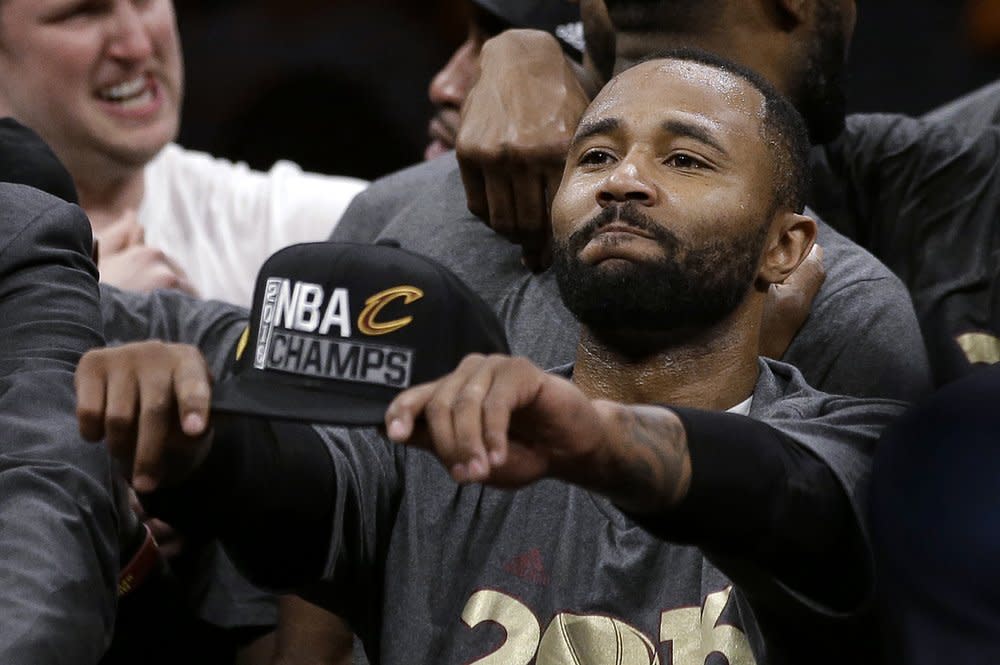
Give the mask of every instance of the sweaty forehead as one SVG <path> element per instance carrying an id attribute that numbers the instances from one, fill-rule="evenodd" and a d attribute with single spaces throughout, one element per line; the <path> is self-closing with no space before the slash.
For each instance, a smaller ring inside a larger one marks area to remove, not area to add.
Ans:
<path id="1" fill-rule="evenodd" d="M 765 103 L 763 95 L 745 79 L 729 72 L 697 62 L 682 60 L 654 60 L 637 65 L 618 75 L 604 87 L 584 114 L 583 122 L 593 122 L 609 117 L 618 117 L 626 122 L 639 120 L 644 117 L 676 113 L 695 116 L 716 127 L 723 133 L 739 133 L 754 129 L 759 130 L 764 119 Z"/>

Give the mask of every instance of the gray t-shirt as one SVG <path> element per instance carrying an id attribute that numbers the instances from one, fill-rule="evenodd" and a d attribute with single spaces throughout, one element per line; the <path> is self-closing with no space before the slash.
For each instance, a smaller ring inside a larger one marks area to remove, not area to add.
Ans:
<path id="1" fill-rule="evenodd" d="M 605 498 L 558 481 L 542 481 L 516 491 L 454 483 L 436 459 L 424 451 L 391 444 L 373 430 L 318 429 L 333 459 L 337 482 L 333 529 L 324 584 L 303 593 L 308 599 L 346 617 L 364 641 L 373 662 L 454 664 L 476 662 L 528 663 L 601 662 L 703 664 L 708 653 L 719 650 L 732 664 L 828 662 L 859 662 L 856 649 L 872 648 L 836 634 L 843 617 L 773 581 L 753 593 L 733 583 L 724 570 L 737 570 L 733 577 L 746 577 L 746 562 L 713 563 L 696 547 L 669 543 L 647 532 Z M 861 523 L 871 455 L 882 428 L 903 410 L 898 402 L 829 396 L 811 389 L 792 366 L 762 359 L 750 415 L 782 431 L 824 460 L 843 484 Z M 811 625 L 808 639 L 795 626 Z"/>
<path id="2" fill-rule="evenodd" d="M 881 258 L 903 280 L 911 295 L 929 352 L 936 383 L 943 384 L 967 374 L 980 364 L 1000 362 L 1000 222 L 1000 127 L 988 125 L 979 133 L 955 119 L 940 123 L 917 120 L 903 116 L 870 114 L 851 117 L 839 139 L 812 152 L 814 203 L 833 225 Z M 993 86 L 971 101 L 973 108 L 987 108 L 998 91 Z M 984 119 L 965 119 L 969 123 L 984 123 Z"/>
<path id="3" fill-rule="evenodd" d="M 552 271 L 535 276 L 520 263 L 520 248 L 504 240 L 468 211 L 458 166 L 452 154 L 381 179 L 356 197 L 332 234 L 331 240 L 366 242 L 382 239 L 396 239 L 403 247 L 436 259 L 452 270 L 496 309 L 505 325 L 513 353 L 526 356 L 542 367 L 554 367 L 574 360 L 579 325 L 562 303 Z M 890 271 L 867 252 L 821 222 L 818 241 L 824 248 L 827 277 L 813 304 L 812 312 L 781 360 L 798 366 L 810 384 L 830 393 L 914 400 L 930 388 L 930 373 L 919 327 L 905 287 Z"/>

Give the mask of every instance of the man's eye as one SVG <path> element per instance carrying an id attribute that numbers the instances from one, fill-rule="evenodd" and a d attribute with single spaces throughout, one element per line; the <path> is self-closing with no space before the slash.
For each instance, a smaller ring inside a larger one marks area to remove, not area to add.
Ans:
<path id="1" fill-rule="evenodd" d="M 579 165 L 605 165 L 610 163 L 614 160 L 611 154 L 603 150 L 595 149 L 591 149 L 584 153 L 579 160 Z"/>
<path id="2" fill-rule="evenodd" d="M 706 166 L 704 162 L 690 155 L 683 153 L 676 153 L 671 155 L 666 159 L 665 163 L 676 168 L 689 169 L 696 169 L 703 168 Z"/>
<path id="3" fill-rule="evenodd" d="M 99 15 L 107 11 L 110 5 L 103 0 L 86 0 L 66 7 L 51 18 L 51 22 L 63 22 L 82 17 L 87 17 Z"/>

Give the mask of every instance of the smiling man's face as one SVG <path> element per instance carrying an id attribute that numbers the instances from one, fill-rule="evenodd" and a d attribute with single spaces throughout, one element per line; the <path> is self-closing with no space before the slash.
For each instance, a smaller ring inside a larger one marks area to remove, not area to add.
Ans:
<path id="1" fill-rule="evenodd" d="M 659 60 L 641 64 L 619 75 L 600 93 L 585 114 L 570 148 L 563 179 L 553 204 L 552 218 L 557 276 L 566 305 L 590 330 L 701 330 L 725 318 L 738 306 L 754 283 L 766 234 L 775 211 L 773 155 L 765 143 L 762 125 L 766 108 L 763 95 L 744 79 L 710 66 L 684 60 Z"/>
<path id="2" fill-rule="evenodd" d="M 171 0 L 4 0 L 0 5 L 0 103 L 5 110 L 40 133 L 71 168 L 78 164 L 133 167 L 143 165 L 177 134 L 183 82 L 180 48 Z"/>

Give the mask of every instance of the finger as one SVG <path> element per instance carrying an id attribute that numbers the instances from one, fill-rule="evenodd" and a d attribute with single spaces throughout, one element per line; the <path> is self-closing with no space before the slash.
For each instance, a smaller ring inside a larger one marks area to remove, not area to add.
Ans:
<path id="1" fill-rule="evenodd" d="M 145 230 L 134 218 L 134 213 L 133 218 L 130 222 L 128 230 L 128 234 L 126 240 L 126 246 L 140 246 L 145 245 Z"/>
<path id="2" fill-rule="evenodd" d="M 481 168 L 465 160 L 459 155 L 460 174 L 465 191 L 468 208 L 473 215 L 488 221 L 489 217 L 489 210 L 484 176 Z"/>
<path id="3" fill-rule="evenodd" d="M 106 257 L 119 252 L 129 246 L 128 241 L 133 229 L 128 223 L 117 222 L 98 234 L 96 234 L 100 242 L 102 252 Z"/>
<path id="4" fill-rule="evenodd" d="M 105 432 L 104 428 L 106 396 L 106 370 L 98 351 L 84 354 L 77 368 L 74 379 L 77 403 L 76 413 L 80 432 L 84 439 L 90 441 L 100 441 L 104 436 Z"/>
<path id="5" fill-rule="evenodd" d="M 459 444 L 456 438 L 454 426 L 454 415 L 457 396 L 485 359 L 481 354 L 470 354 L 464 358 L 453 372 L 439 380 L 434 394 L 427 403 L 424 413 L 432 443 L 433 452 L 450 472 L 456 482 L 467 482 L 471 479 L 469 473 L 469 464 L 473 461 Z M 473 467 L 484 472 L 485 455 Z"/>
<path id="6" fill-rule="evenodd" d="M 505 170 L 495 168 L 485 170 L 485 183 L 488 208 L 488 224 L 494 231 L 503 236 L 516 241 L 516 213 L 511 182 Z"/>
<path id="7" fill-rule="evenodd" d="M 510 452 L 510 430 L 513 412 L 531 400 L 530 396 L 537 391 L 537 381 L 532 381 L 524 372 L 525 364 L 513 359 L 499 369 L 483 404 L 483 434 L 491 465 L 500 466 L 505 463 Z"/>
<path id="8" fill-rule="evenodd" d="M 807 256 L 788 277 L 782 286 L 791 287 L 807 295 L 811 298 L 815 296 L 825 280 L 826 275 L 822 259 L 822 250 L 819 245 L 814 245 Z"/>
<path id="9" fill-rule="evenodd" d="M 484 360 L 468 377 L 456 396 L 453 411 L 453 423 L 456 440 L 456 454 L 459 458 L 468 460 L 468 480 L 478 482 L 484 480 L 489 474 L 490 461 L 483 434 L 484 399 L 490 390 L 493 383 L 498 362 L 496 358 L 491 357 Z"/>
<path id="10" fill-rule="evenodd" d="M 561 184 L 563 173 L 563 167 L 560 165 L 547 168 L 545 172 L 546 185 L 545 190 L 546 199 L 545 216 L 547 220 L 551 220 L 551 213 L 554 199 Z"/>
<path id="11" fill-rule="evenodd" d="M 450 472 L 456 482 L 465 482 L 467 475 L 466 465 L 469 460 L 460 454 L 456 442 L 453 414 L 455 401 L 470 372 L 469 362 L 466 358 L 455 371 L 436 382 L 436 389 L 426 405 L 424 415 L 433 452 Z"/>
<path id="12" fill-rule="evenodd" d="M 138 492 L 153 491 L 160 481 L 162 462 L 174 412 L 174 402 L 172 378 L 170 372 L 154 371 L 143 373 L 138 379 L 139 410 L 133 474 L 133 485 Z"/>
<path id="13" fill-rule="evenodd" d="M 179 356 L 173 374 L 173 394 L 177 405 L 180 428 L 185 435 L 194 438 L 204 435 L 207 430 L 211 403 L 211 375 L 203 357 L 196 349 L 184 347 L 175 351 Z"/>
<path id="14" fill-rule="evenodd" d="M 135 452 L 136 438 L 136 411 L 139 400 L 139 391 L 135 375 L 130 366 L 117 369 L 107 375 L 106 399 L 104 425 L 106 442 L 112 455 L 121 461 L 125 470 L 131 472 Z"/>
<path id="15" fill-rule="evenodd" d="M 515 235 L 520 241 L 526 252 L 532 254 L 537 253 L 544 244 L 548 226 L 546 210 L 546 186 L 544 178 L 535 173 L 520 173 L 514 174 L 512 191 L 515 201 L 516 220 L 515 225 Z"/>
<path id="16" fill-rule="evenodd" d="M 430 382 L 413 387 L 401 393 L 390 403 L 385 415 L 386 432 L 389 439 L 397 443 L 411 445 L 419 445 L 414 439 L 418 422 L 422 417 L 427 404 L 436 390 L 436 382 Z M 423 434 L 427 434 L 425 425 Z M 430 444 L 428 440 L 423 443 Z M 430 447 L 422 445 L 418 447 Z"/>

